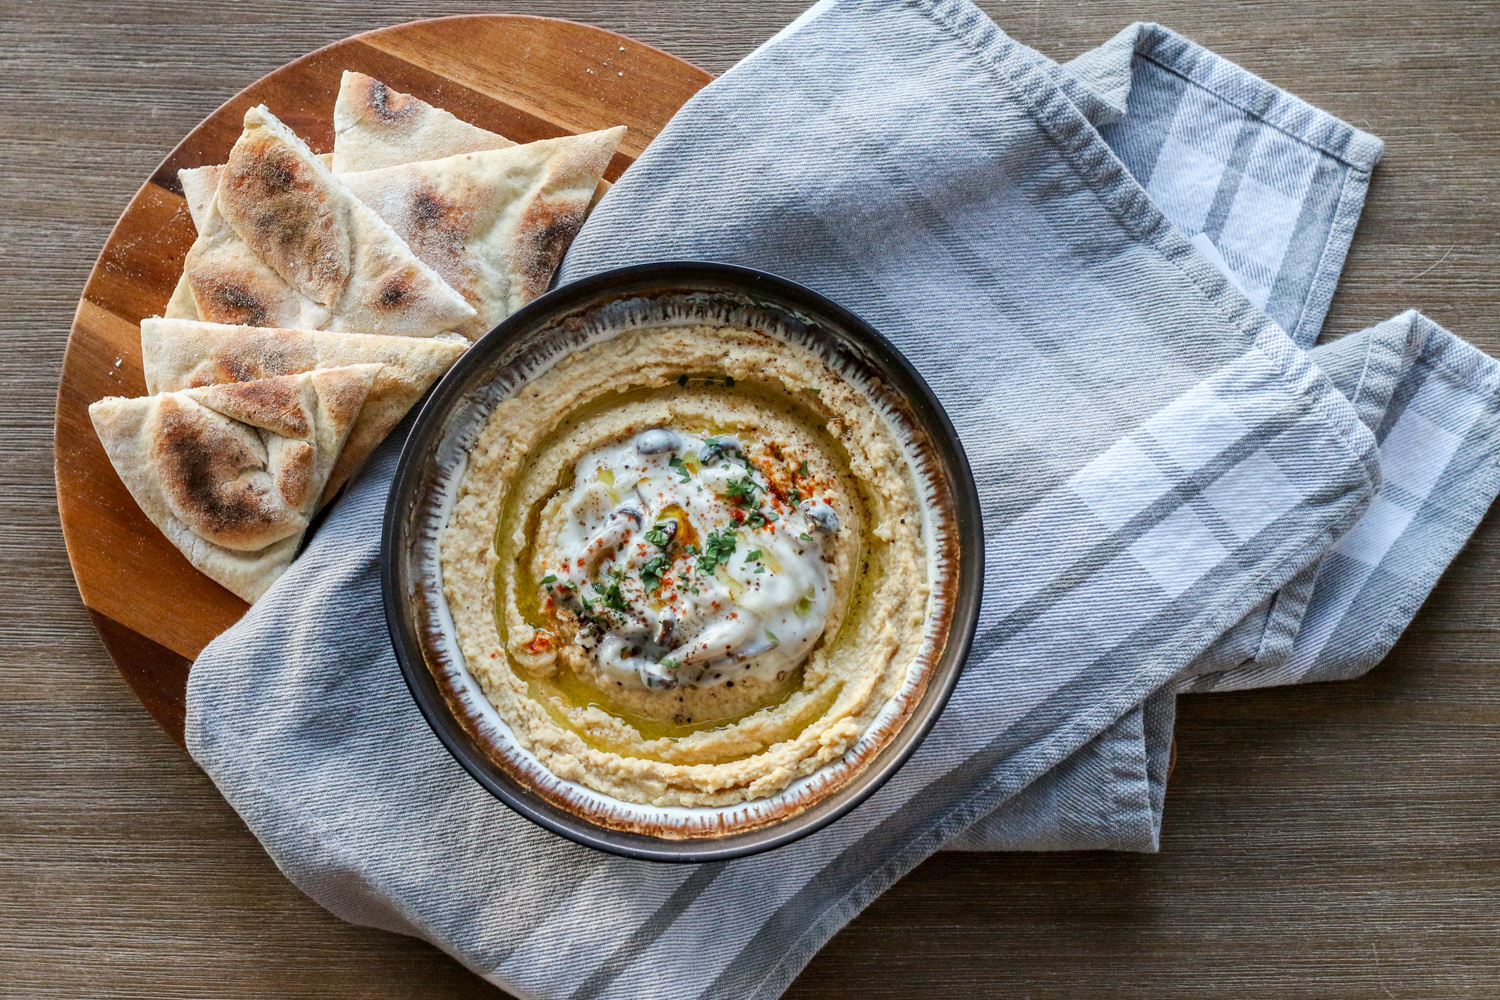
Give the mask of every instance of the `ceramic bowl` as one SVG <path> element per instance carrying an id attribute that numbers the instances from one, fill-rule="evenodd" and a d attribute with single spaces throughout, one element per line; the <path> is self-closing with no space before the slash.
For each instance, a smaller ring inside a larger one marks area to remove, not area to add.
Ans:
<path id="1" fill-rule="evenodd" d="M 981 522 L 975 485 L 963 450 L 941 406 L 911 364 L 880 334 L 847 310 L 812 290 L 768 273 L 728 265 L 684 262 L 647 264 L 614 270 L 562 286 L 515 313 L 468 350 L 427 399 L 407 439 L 391 489 L 384 521 L 382 572 L 386 611 L 395 651 L 411 693 L 440 741 L 480 784 L 514 810 L 559 835 L 600 850 L 649 860 L 703 862 L 748 855 L 787 843 L 835 821 L 876 791 L 912 754 L 938 717 L 955 685 L 974 634 L 983 579 Z M 846 755 L 771 797 L 724 808 L 657 807 L 624 802 L 551 774 L 518 740 L 483 695 L 458 650 L 441 583 L 438 543 L 473 440 L 495 406 L 567 353 L 630 328 L 693 323 L 729 324 L 764 329 L 801 343 L 859 383 L 898 432 L 929 510 L 928 541 L 934 581 L 925 643 L 899 692 Z"/>

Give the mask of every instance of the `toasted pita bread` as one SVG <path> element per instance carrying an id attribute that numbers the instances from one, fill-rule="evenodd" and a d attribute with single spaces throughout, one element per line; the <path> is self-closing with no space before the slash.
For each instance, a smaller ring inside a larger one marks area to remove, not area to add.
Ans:
<path id="1" fill-rule="evenodd" d="M 380 81 L 360 73 L 345 70 L 335 108 L 335 152 L 317 156 L 337 174 L 367 170 L 516 145 L 512 140 L 464 121 L 413 96 L 393 90 Z M 217 186 L 222 165 L 181 169 L 178 174 L 193 224 L 201 232 Z M 609 181 L 599 180 L 590 208 L 610 187 Z"/>
<path id="2" fill-rule="evenodd" d="M 224 164 L 179 169 L 178 176 L 189 214 L 196 229 L 201 232 L 208 212 L 216 193 Z M 317 159 L 329 166 L 332 160 L 331 154 L 317 154 Z"/>
<path id="3" fill-rule="evenodd" d="M 334 145 L 332 167 L 335 173 L 371 170 L 412 162 L 516 145 L 503 136 L 469 124 L 446 111 L 392 89 L 380 81 L 360 73 L 344 71 L 334 111 Z"/>
<path id="4" fill-rule="evenodd" d="M 178 173 L 179 182 L 182 188 L 188 211 L 196 229 L 201 233 L 218 187 L 220 176 L 224 168 L 222 164 L 180 169 Z"/>
<path id="5" fill-rule="evenodd" d="M 110 397 L 90 405 L 90 416 L 112 464 L 143 511 L 197 568 L 247 601 L 256 601 L 292 561 L 334 462 L 381 366 L 369 364 L 131 399 Z"/>
<path id="6" fill-rule="evenodd" d="M 473 317 L 472 308 L 414 255 L 389 227 L 348 192 L 306 146 L 261 105 L 246 112 L 244 129 L 221 173 L 219 186 L 184 268 L 199 317 L 207 321 L 299 329 L 353 330 L 411 336 L 432 336 L 452 329 Z"/>
<path id="7" fill-rule="evenodd" d="M 590 133 L 344 175 L 340 178 L 352 193 L 387 221 L 423 261 L 433 268 L 475 308 L 476 316 L 457 331 L 475 340 L 515 310 L 545 291 L 561 258 L 583 222 L 599 178 L 613 156 L 625 129 L 617 127 Z"/>
<path id="8" fill-rule="evenodd" d="M 184 271 L 163 315 L 170 318 L 193 319 L 201 318 L 259 326 L 318 328 L 329 324 L 332 313 L 294 290 L 250 250 L 211 203 L 198 236 L 184 262 Z"/>
<path id="9" fill-rule="evenodd" d="M 327 482 L 320 503 L 327 503 L 433 383 L 444 374 L 465 350 L 463 345 L 445 340 L 349 333 L 256 328 L 167 319 L 145 319 L 140 326 L 147 392 L 158 393 L 224 383 L 242 382 L 341 366 L 374 363 L 381 366 Z"/>
<path id="10" fill-rule="evenodd" d="M 189 281 L 185 271 L 179 277 L 172 294 L 165 307 L 162 315 L 183 319 L 194 320 L 198 319 L 198 312 Z"/>

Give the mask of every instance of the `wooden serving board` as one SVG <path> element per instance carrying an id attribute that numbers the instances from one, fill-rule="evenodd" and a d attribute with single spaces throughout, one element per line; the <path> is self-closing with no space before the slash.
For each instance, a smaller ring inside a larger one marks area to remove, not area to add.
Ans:
<path id="1" fill-rule="evenodd" d="M 164 310 L 195 234 L 176 176 L 180 168 L 222 163 L 238 136 L 245 110 L 262 102 L 321 153 L 332 148 L 332 112 L 342 71 L 358 70 L 520 143 L 623 124 L 629 131 L 606 176 L 615 180 L 684 102 L 712 78 L 709 73 L 657 49 L 594 26 L 530 16 L 475 15 L 419 21 L 358 35 L 309 54 L 262 78 L 219 108 L 184 139 L 136 194 L 110 234 L 79 301 L 64 359 L 55 417 L 55 475 L 62 528 L 79 592 L 114 662 L 150 713 L 180 744 L 183 740 L 186 683 L 191 662 L 206 644 L 240 617 L 248 605 L 194 569 L 138 508 L 111 466 L 91 426 L 86 407 L 104 396 L 145 396 L 138 323 Z"/>

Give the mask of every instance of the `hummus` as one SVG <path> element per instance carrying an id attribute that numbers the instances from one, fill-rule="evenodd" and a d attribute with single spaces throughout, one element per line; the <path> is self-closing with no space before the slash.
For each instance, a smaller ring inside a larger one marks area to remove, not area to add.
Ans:
<path id="1" fill-rule="evenodd" d="M 847 754 L 901 688 L 924 642 L 931 590 L 925 508 L 900 439 L 866 394 L 810 350 L 760 331 L 703 326 L 638 329 L 570 353 L 493 410 L 471 450 L 440 545 L 444 592 L 467 667 L 518 741 L 555 775 L 624 801 L 662 806 L 726 806 L 770 796 Z"/>

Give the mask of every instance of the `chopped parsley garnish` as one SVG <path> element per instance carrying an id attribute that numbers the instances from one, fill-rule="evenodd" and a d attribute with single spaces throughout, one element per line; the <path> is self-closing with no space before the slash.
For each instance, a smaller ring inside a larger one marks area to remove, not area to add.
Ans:
<path id="1" fill-rule="evenodd" d="M 669 657 L 664 657 L 659 661 L 659 665 L 668 669 L 675 669 L 680 665 L 678 661 Z"/>
<path id="2" fill-rule="evenodd" d="M 668 521 L 660 521 L 654 527 L 645 533 L 645 538 L 658 547 L 664 549 L 670 545 L 672 538 L 668 533 L 666 526 Z"/>
<path id="3" fill-rule="evenodd" d="M 757 564 L 754 570 L 755 574 L 760 574 L 765 572 L 766 568 L 763 564 Z"/>
<path id="4" fill-rule="evenodd" d="M 691 476 L 685 465 L 680 457 L 674 454 L 669 461 L 669 466 L 675 470 L 682 477 L 681 482 L 686 483 L 691 482 Z"/>
<path id="5" fill-rule="evenodd" d="M 802 532 L 798 534 L 800 539 L 806 541 L 812 541 L 812 536 L 806 532 Z"/>
<path id="6" fill-rule="evenodd" d="M 753 509 L 747 514 L 744 524 L 753 529 L 760 528 L 779 519 L 780 515 L 772 511 L 762 511 L 758 509 Z"/>
<path id="7" fill-rule="evenodd" d="M 798 476 L 806 477 L 810 475 L 808 461 L 805 459 L 801 461 L 798 471 Z"/>
<path id="8" fill-rule="evenodd" d="M 763 553 L 761 549 L 756 549 L 746 553 L 746 560 L 755 560 L 760 559 Z"/>
<path id="9" fill-rule="evenodd" d="M 742 505 L 748 506 L 754 503 L 759 487 L 749 475 L 742 478 L 730 480 L 726 486 L 726 496 L 736 500 Z"/>
<path id="10" fill-rule="evenodd" d="M 661 586 L 662 578 L 672 562 L 666 553 L 659 553 L 642 565 L 641 574 L 642 582 L 648 590 L 656 590 Z"/>
<path id="11" fill-rule="evenodd" d="M 549 586 L 556 582 L 558 578 L 555 574 L 549 574 L 540 581 L 541 584 L 545 586 Z"/>
<path id="12" fill-rule="evenodd" d="M 779 640 L 772 631 L 767 630 L 765 633 L 767 640 L 774 645 L 779 645 Z"/>
<path id="13" fill-rule="evenodd" d="M 705 439 L 704 446 L 700 452 L 700 459 L 704 465 L 708 465 L 725 456 L 727 452 L 739 450 L 734 442 L 726 442 L 714 437 Z"/>
<path id="14" fill-rule="evenodd" d="M 615 571 L 608 586 L 601 591 L 601 600 L 605 607 L 622 612 L 628 610 L 629 605 L 622 592 L 620 585 L 620 571 Z"/>
<path id="15" fill-rule="evenodd" d="M 794 505 L 800 502 L 801 496 L 800 491 L 794 487 L 788 492 L 788 499 L 790 503 Z"/>
<path id="16" fill-rule="evenodd" d="M 728 560 L 737 547 L 737 536 L 732 528 L 726 528 L 719 531 L 711 531 L 705 541 L 703 554 L 698 558 L 697 567 L 702 574 L 712 574 L 719 564 Z"/>

